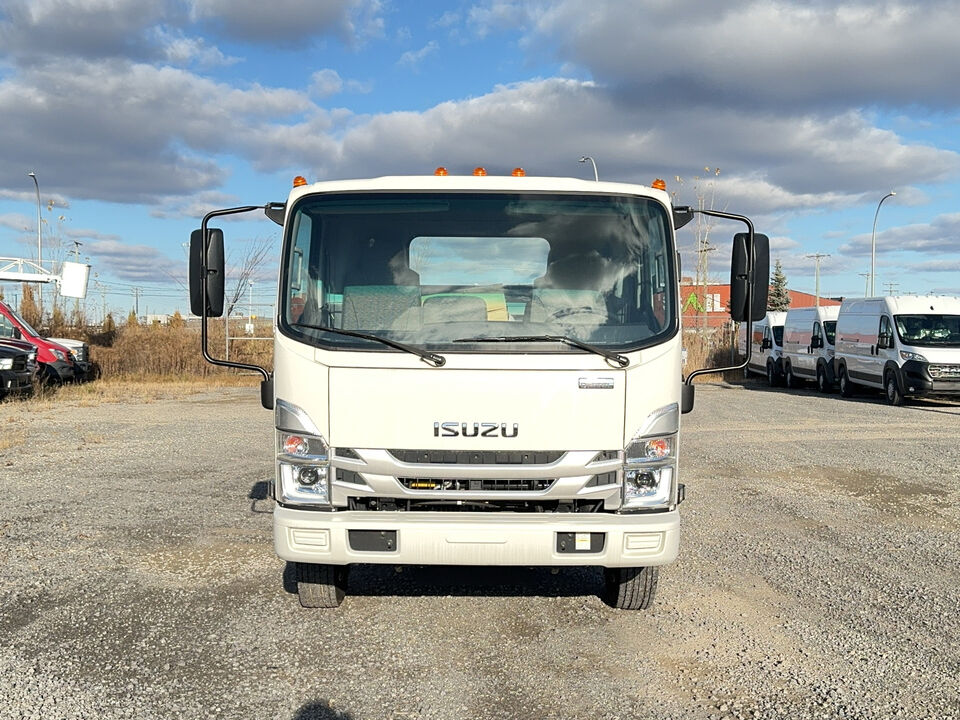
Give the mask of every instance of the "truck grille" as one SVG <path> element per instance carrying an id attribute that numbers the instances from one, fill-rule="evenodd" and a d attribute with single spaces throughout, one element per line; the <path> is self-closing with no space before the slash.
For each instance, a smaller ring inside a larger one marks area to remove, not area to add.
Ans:
<path id="1" fill-rule="evenodd" d="M 936 380 L 945 379 L 951 380 L 960 379 L 960 365 L 954 364 L 949 365 L 929 365 L 929 373 L 931 377 Z"/>
<path id="2" fill-rule="evenodd" d="M 25 355 L 19 355 L 14 357 L 13 361 L 12 370 L 15 372 L 25 372 L 28 368 L 28 355 L 24 354 Z"/>
<path id="3" fill-rule="evenodd" d="M 554 463 L 565 455 L 563 451 L 475 451 L 391 449 L 387 451 L 398 461 L 410 464 L 490 465 L 491 464 L 527 465 L 542 465 Z"/>
<path id="4" fill-rule="evenodd" d="M 510 491 L 528 492 L 543 491 L 549 489 L 556 479 L 548 478 L 520 479 L 492 478 L 448 479 L 422 478 L 410 478 L 402 477 L 397 480 L 407 489 L 433 492 L 442 491 L 463 492 L 468 491 L 512 492 Z"/>

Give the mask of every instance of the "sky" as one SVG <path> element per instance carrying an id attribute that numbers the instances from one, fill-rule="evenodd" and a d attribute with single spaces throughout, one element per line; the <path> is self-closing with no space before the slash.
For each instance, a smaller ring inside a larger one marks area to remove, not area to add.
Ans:
<path id="1" fill-rule="evenodd" d="M 92 265 L 87 314 L 97 319 L 103 308 L 126 314 L 139 296 L 140 313 L 187 311 L 185 243 L 205 212 L 216 208 L 284 200 L 295 174 L 315 180 L 430 173 L 440 164 L 461 175 L 482 164 L 493 175 L 521 165 L 529 174 L 591 178 L 593 170 L 579 157 L 593 157 L 601 179 L 646 184 L 663 177 L 679 204 L 712 203 L 715 208 L 748 215 L 771 240 L 771 259 L 780 260 L 791 289 L 814 292 L 814 254 L 821 254 L 820 293 L 832 297 L 864 295 L 876 216 L 876 293 L 960 293 L 960 54 L 955 50 L 960 1 L 827 2 L 818 0 L 553 0 L 272 0 L 4 0 L 0 5 L 0 257 L 36 258 L 37 200 L 31 172 L 39 179 L 45 264 L 69 254 Z M 230 221 L 226 237 L 235 261 L 258 242 L 277 248 L 254 281 L 251 302 L 269 305 L 275 290 L 280 228 L 266 221 Z M 723 280 L 733 227 L 718 225 L 711 231 L 710 276 Z M 692 224 L 678 234 L 685 276 L 696 273 Z"/>

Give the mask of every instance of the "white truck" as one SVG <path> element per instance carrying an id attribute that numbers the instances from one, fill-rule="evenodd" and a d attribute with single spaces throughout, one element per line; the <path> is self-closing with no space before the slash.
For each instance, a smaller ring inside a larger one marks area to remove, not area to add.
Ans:
<path id="1" fill-rule="evenodd" d="M 834 361 L 835 353 L 835 334 L 840 305 L 788 309 L 783 328 L 782 361 L 785 384 L 791 388 L 797 388 L 803 381 L 814 380 L 820 393 L 827 393 L 834 387 L 836 380 Z"/>
<path id="2" fill-rule="evenodd" d="M 850 397 L 858 385 L 882 389 L 891 405 L 902 405 L 906 398 L 930 395 L 960 396 L 960 297 L 931 295 L 925 296 L 912 295 L 844 300 L 841 306 L 837 324 L 836 362 L 841 394 Z"/>
<path id="3" fill-rule="evenodd" d="M 605 600 L 617 608 L 649 608 L 657 585 L 658 567 L 677 557 L 680 519 L 677 508 L 685 496 L 677 467 L 680 414 L 693 408 L 693 375 L 682 378 L 679 273 L 675 230 L 698 211 L 673 206 L 664 188 L 571 179 L 526 177 L 519 168 L 510 176 L 454 176 L 439 168 L 435 175 L 310 183 L 298 177 L 287 202 L 212 211 L 191 238 L 191 307 L 203 320 L 203 353 L 209 362 L 261 372 L 261 401 L 276 417 L 275 551 L 295 566 L 301 605 L 335 608 L 344 597 L 350 564 L 605 567 Z M 212 358 L 207 348 L 207 321 L 223 307 L 223 232 L 207 225 L 212 218 L 260 209 L 283 227 L 273 370 Z M 742 215 L 710 213 L 746 223 L 747 231 L 734 237 L 731 311 L 735 320 L 757 319 L 766 303 L 768 243 Z"/>

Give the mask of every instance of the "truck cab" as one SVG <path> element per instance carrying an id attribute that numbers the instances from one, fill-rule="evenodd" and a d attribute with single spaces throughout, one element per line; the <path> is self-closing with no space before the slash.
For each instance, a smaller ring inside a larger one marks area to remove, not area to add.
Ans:
<path id="1" fill-rule="evenodd" d="M 675 226 L 693 216 L 673 209 L 664 188 L 558 178 L 459 176 L 436 175 L 311 183 L 298 179 L 286 203 L 263 208 L 283 229 L 272 376 L 263 371 L 262 401 L 275 412 L 274 546 L 278 555 L 296 566 L 300 603 L 309 607 L 335 607 L 345 596 L 348 568 L 356 563 L 431 565 L 592 566 L 605 569 L 607 603 L 619 608 L 648 608 L 654 598 L 659 567 L 677 558 L 683 488 L 678 471 L 680 416 L 692 406 L 692 386 L 684 393 Z M 191 297 L 195 314 L 222 313 L 223 232 L 206 226 L 216 215 L 248 211 L 252 206 L 210 213 L 191 239 Z"/>

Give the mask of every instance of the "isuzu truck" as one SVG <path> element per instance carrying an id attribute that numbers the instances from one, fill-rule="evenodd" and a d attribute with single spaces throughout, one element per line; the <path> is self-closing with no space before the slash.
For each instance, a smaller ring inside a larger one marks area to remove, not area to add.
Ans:
<path id="1" fill-rule="evenodd" d="M 673 206 L 662 180 L 650 186 L 528 176 L 520 169 L 499 178 L 480 169 L 458 177 L 439 167 L 434 175 L 309 183 L 298 177 L 286 202 L 211 211 L 191 239 L 191 306 L 203 319 L 203 352 L 208 361 L 261 373 L 261 403 L 275 412 L 274 544 L 279 557 L 295 565 L 301 605 L 335 608 L 347 592 L 347 571 L 352 564 L 519 566 L 593 566 L 605 569 L 605 600 L 615 608 L 649 608 L 661 567 L 678 554 L 684 483 L 678 463 L 680 415 L 693 408 L 693 375 L 682 378 L 677 229 L 699 211 Z M 217 217 L 260 210 L 282 227 L 273 370 L 212 358 L 207 347 L 207 320 L 222 314 L 224 271 L 223 231 L 209 225 Z M 735 235 L 731 270 L 733 318 L 747 323 L 764 315 L 768 277 L 767 241 L 744 216 L 709 213 L 746 224 L 746 231 Z"/>

